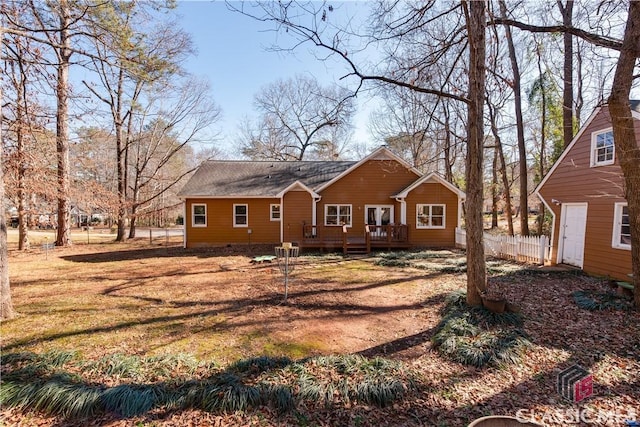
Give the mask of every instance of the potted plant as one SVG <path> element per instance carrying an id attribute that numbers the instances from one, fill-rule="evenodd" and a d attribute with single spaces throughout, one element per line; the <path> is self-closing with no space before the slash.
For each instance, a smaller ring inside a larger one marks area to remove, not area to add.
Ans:
<path id="1" fill-rule="evenodd" d="M 502 290 L 494 286 L 488 286 L 486 290 L 479 293 L 481 297 L 483 306 L 490 311 L 497 313 L 503 313 L 505 310 L 507 305 L 507 301 Z"/>

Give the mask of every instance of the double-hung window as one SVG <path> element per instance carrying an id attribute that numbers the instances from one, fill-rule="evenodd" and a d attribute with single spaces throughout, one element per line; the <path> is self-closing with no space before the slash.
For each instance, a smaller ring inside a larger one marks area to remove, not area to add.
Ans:
<path id="1" fill-rule="evenodd" d="M 325 205 L 325 226 L 339 226 L 343 225 L 352 226 L 352 205 Z"/>
<path id="2" fill-rule="evenodd" d="M 445 228 L 445 205 L 441 204 L 418 204 L 416 208 L 417 213 L 416 224 L 417 229 L 440 229 Z"/>
<path id="3" fill-rule="evenodd" d="M 271 204 L 270 207 L 270 220 L 273 221 L 280 221 L 281 219 L 281 215 L 280 204 Z"/>
<path id="4" fill-rule="evenodd" d="M 207 227 L 207 204 L 192 204 L 192 227 Z"/>
<path id="5" fill-rule="evenodd" d="M 233 227 L 248 227 L 248 204 L 233 204 Z"/>
<path id="6" fill-rule="evenodd" d="M 614 163 L 615 149 L 612 128 L 592 133 L 591 154 L 591 166 L 600 166 L 609 165 Z"/>
<path id="7" fill-rule="evenodd" d="M 612 247 L 620 249 L 631 249 L 631 238 L 628 207 L 627 203 L 616 203 L 614 209 L 614 217 L 613 232 Z"/>

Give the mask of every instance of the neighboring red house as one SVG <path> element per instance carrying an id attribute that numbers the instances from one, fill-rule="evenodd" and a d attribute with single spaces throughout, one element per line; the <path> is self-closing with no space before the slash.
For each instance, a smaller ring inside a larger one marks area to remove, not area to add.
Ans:
<path id="1" fill-rule="evenodd" d="M 611 121 L 608 109 L 606 105 L 596 109 L 535 190 L 553 215 L 552 242 L 552 258 L 555 262 L 576 266 L 591 274 L 611 277 L 620 280 L 630 280 L 627 274 L 631 273 L 630 230 L 627 206 L 623 188 L 623 177 L 614 144 Z M 640 101 L 631 101 L 636 137 L 636 141 L 640 141 Z"/>
<path id="2" fill-rule="evenodd" d="M 209 161 L 202 164 L 178 195 L 184 201 L 185 217 L 185 247 L 213 246 L 235 244 L 292 242 L 304 248 L 338 248 L 360 250 L 373 248 L 455 247 L 455 228 L 459 225 L 463 192 L 436 174 L 423 175 L 385 147 L 381 147 L 359 162 L 331 161 L 303 161 L 281 162 L 257 161 Z"/>

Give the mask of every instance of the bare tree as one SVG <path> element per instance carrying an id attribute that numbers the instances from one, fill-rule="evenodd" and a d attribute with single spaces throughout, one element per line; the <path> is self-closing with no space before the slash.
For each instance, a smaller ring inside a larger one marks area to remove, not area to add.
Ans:
<path id="1" fill-rule="evenodd" d="M 518 145 L 520 180 L 520 188 L 519 201 L 521 213 L 520 218 L 520 234 L 525 236 L 529 235 L 528 214 L 528 176 L 527 153 L 525 142 L 524 128 L 522 108 L 521 79 L 520 70 L 516 54 L 516 50 L 510 27 L 506 26 L 505 33 L 512 73 L 511 78 L 511 85 L 514 95 L 514 111 L 516 122 L 516 130 Z M 507 9 L 504 0 L 499 0 L 500 12 L 503 17 L 507 17 Z"/>
<path id="2" fill-rule="evenodd" d="M 370 122 L 372 133 L 387 144 L 392 150 L 418 169 L 424 172 L 438 172 L 451 177 L 451 165 L 456 160 L 450 157 L 456 153 L 452 146 L 454 139 L 464 139 L 460 135 L 456 135 L 455 130 L 448 119 L 446 100 L 441 99 L 394 86 L 381 86 L 380 91 L 380 97 L 384 100 L 381 108 L 373 113 Z"/>
<path id="3" fill-rule="evenodd" d="M 15 317 L 16 313 L 13 306 L 11 292 L 8 263 L 7 234 L 7 228 L 5 214 L 5 195 L 4 172 L 3 163 L 4 165 L 4 135 L 3 128 L 0 126 L 0 132 L 2 137 L 0 143 L 0 205 L 1 209 L 0 220 L 0 320 L 7 320 Z M 0 25 L 0 42 L 4 43 L 4 30 Z M 3 104 L 3 94 L 2 87 L 0 84 L 0 105 Z M 3 115 L 2 110 L 0 110 L 0 123 L 2 123 Z"/>
<path id="4" fill-rule="evenodd" d="M 388 49 L 387 63 L 395 69 L 365 71 L 360 68 L 355 60 L 357 53 L 349 49 L 345 41 L 346 33 L 339 32 L 325 39 L 322 33 L 322 24 L 327 22 L 330 10 L 322 4 L 318 9 L 309 3 L 262 3 L 264 15 L 258 16 L 236 7 L 239 11 L 266 22 L 271 22 L 297 39 L 297 43 L 310 42 L 344 62 L 349 69 L 346 77 L 355 78 L 359 86 L 372 81 L 406 88 L 415 91 L 462 102 L 467 106 L 466 204 L 465 219 L 467 230 L 467 302 L 476 306 L 481 303 L 480 294 L 485 290 L 487 281 L 483 242 L 483 178 L 484 122 L 483 117 L 485 70 L 486 3 L 482 1 L 465 1 L 460 4 L 430 2 L 425 5 L 416 5 L 405 3 L 380 4 L 379 16 L 386 20 L 379 25 L 375 34 L 370 36 L 372 43 L 387 41 L 395 45 Z M 430 72 L 436 64 L 442 61 L 445 55 L 451 59 L 447 72 L 433 76 Z M 301 16 L 302 9 L 308 23 L 309 13 L 313 19 L 311 26 L 295 22 L 296 17 Z M 430 38 L 425 33 L 425 29 L 438 26 L 437 37 Z M 233 2 L 229 7 L 234 8 Z"/>
<path id="5" fill-rule="evenodd" d="M 568 146 L 573 138 L 573 120 L 574 116 L 573 111 L 574 102 L 573 89 L 573 73 L 574 69 L 573 62 L 573 36 L 568 32 L 563 33 L 563 45 L 564 49 L 563 62 L 563 123 L 564 147 Z M 574 0 L 569 0 L 563 5 L 561 0 L 557 0 L 557 4 L 562 16 L 563 26 L 568 27 L 573 26 L 573 10 Z"/>
<path id="6" fill-rule="evenodd" d="M 91 68 L 99 78 L 100 84 L 83 81 L 90 92 L 106 106 L 114 126 L 119 206 L 117 213 L 117 230 L 116 241 L 124 241 L 127 212 L 131 205 L 127 192 L 130 186 L 128 183 L 129 151 L 133 136 L 134 117 L 142 104 L 148 101 L 144 99 L 144 90 L 159 82 L 168 80 L 180 72 L 180 62 L 193 52 L 189 36 L 171 22 L 154 22 L 150 28 L 146 22 L 152 21 L 146 10 L 149 4 L 128 3 L 122 4 L 105 3 L 93 10 L 91 27 L 94 53 L 91 63 Z M 135 224 L 130 230 L 130 235 L 135 233 Z"/>
<path id="7" fill-rule="evenodd" d="M 354 108 L 353 100 L 348 92 L 336 86 L 322 87 L 315 78 L 299 75 L 293 78 L 277 81 L 265 87 L 255 96 L 255 104 L 260 116 L 257 127 L 245 129 L 245 138 L 241 152 L 251 158 L 271 158 L 281 160 L 300 160 L 310 157 L 318 157 L 322 152 L 333 154 L 342 150 L 349 135 Z M 327 142 L 333 148 L 327 151 Z"/>
<path id="8" fill-rule="evenodd" d="M 218 120 L 221 111 L 208 96 L 209 90 L 206 82 L 194 79 L 188 79 L 182 82 L 157 82 L 149 87 L 144 109 L 132 113 L 133 120 L 136 125 L 136 130 L 130 129 L 130 157 L 132 177 L 130 181 L 131 207 L 129 238 L 134 238 L 137 217 L 154 207 L 152 202 L 167 195 L 186 176 L 195 170 L 195 166 L 188 167 L 183 157 L 189 144 L 196 142 L 201 132 Z"/>
<path id="9" fill-rule="evenodd" d="M 481 305 L 480 295 L 486 289 L 487 283 L 484 247 L 483 242 L 483 171 L 484 145 L 484 112 L 486 71 L 485 73 L 486 50 L 486 2 L 474 0 L 462 2 L 467 25 L 469 58 L 468 72 L 469 76 L 467 127 L 466 190 L 466 209 L 465 213 L 467 258 L 467 303 L 471 305 Z"/>

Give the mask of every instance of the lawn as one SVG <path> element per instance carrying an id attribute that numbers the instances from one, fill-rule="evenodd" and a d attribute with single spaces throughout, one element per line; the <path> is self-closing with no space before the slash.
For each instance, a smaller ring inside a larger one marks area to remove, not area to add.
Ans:
<path id="1" fill-rule="evenodd" d="M 519 414 L 559 426 L 577 413 L 597 425 L 622 425 L 625 419 L 640 418 L 640 315 L 615 298 L 595 311 L 580 307 L 572 294 L 577 291 L 594 298 L 609 291 L 608 282 L 571 271 L 552 271 L 504 261 L 489 261 L 491 281 L 500 285 L 520 310 L 523 331 L 530 345 L 516 362 L 476 367 L 455 362 L 434 348 L 433 340 L 448 295 L 465 287 L 464 255 L 455 251 L 433 251 L 344 258 L 338 255 L 303 255 L 291 277 L 288 302 L 283 304 L 283 281 L 276 263 L 251 264 L 252 257 L 272 253 L 270 247 L 187 250 L 141 240 L 125 244 L 106 243 L 57 248 L 46 255 L 38 248 L 26 253 L 10 252 L 10 275 L 14 304 L 20 317 L 1 324 L 3 374 L 20 365 L 56 359 L 56 373 L 74 376 L 71 384 L 102 392 L 126 386 L 128 391 L 169 384 L 173 389 L 231 376 L 242 381 L 242 389 L 266 393 L 275 398 L 296 396 L 299 400 L 237 407 L 211 404 L 209 410 L 160 408 L 100 413 L 80 421 L 3 407 L 2 412 L 6 425 L 159 425 L 427 425 L 462 426 L 477 417 L 490 414 Z M 577 363 L 593 374 L 594 396 L 576 404 L 563 399 L 556 391 L 557 374 Z M 300 398 L 304 378 L 317 386 L 309 399 Z M 383 387 L 383 397 L 363 389 L 368 383 Z"/>

